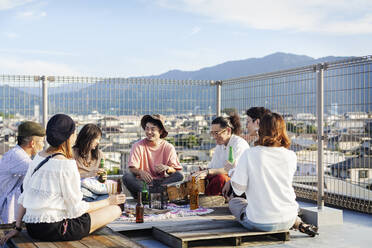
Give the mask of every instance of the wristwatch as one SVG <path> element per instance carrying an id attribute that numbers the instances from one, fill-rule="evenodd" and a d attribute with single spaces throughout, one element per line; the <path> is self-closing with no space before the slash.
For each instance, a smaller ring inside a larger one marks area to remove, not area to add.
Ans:
<path id="1" fill-rule="evenodd" d="M 22 230 L 22 227 L 17 227 L 15 224 L 13 228 L 19 232 L 23 231 Z"/>

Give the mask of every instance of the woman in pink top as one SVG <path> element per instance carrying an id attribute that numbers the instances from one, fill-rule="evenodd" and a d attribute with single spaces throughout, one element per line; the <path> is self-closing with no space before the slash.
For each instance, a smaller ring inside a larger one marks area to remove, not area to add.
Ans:
<path id="1" fill-rule="evenodd" d="M 123 183 L 135 199 L 137 197 L 137 193 L 141 191 L 143 186 L 143 181 L 148 184 L 165 185 L 183 180 L 184 177 L 181 171 L 182 169 L 177 156 L 176 151 L 173 145 L 164 140 L 168 133 L 164 127 L 164 118 L 160 115 L 157 114 L 153 115 L 145 115 L 141 120 L 141 125 L 145 132 L 146 137 L 133 145 L 131 150 L 128 167 L 130 171 L 124 174 L 123 179 Z"/>

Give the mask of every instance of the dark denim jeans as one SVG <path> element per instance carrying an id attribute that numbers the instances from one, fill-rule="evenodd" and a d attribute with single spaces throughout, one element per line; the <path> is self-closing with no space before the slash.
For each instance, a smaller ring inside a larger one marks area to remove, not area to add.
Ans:
<path id="1" fill-rule="evenodd" d="M 143 185 L 143 181 L 131 172 L 126 172 L 123 176 L 123 183 L 129 191 L 134 198 L 137 198 L 137 193 L 142 191 Z M 182 172 L 176 171 L 177 172 L 171 174 L 167 177 L 165 177 L 161 179 L 155 179 L 159 181 L 161 185 L 167 185 L 176 182 L 182 181 L 184 178 L 184 176 Z"/>

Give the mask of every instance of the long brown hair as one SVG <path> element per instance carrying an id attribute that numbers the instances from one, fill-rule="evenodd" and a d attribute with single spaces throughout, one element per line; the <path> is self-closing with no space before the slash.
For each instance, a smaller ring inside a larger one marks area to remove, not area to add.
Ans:
<path id="1" fill-rule="evenodd" d="M 102 132 L 100 128 L 97 125 L 93 124 L 86 124 L 81 130 L 78 135 L 75 144 L 73 148 L 76 148 L 78 153 L 80 157 L 85 158 L 87 157 L 89 153 L 91 153 L 91 157 L 96 160 L 98 159 L 99 153 L 99 148 L 98 144 L 96 148 L 91 150 L 91 145 L 94 139 L 95 139 L 102 136 Z"/>
<path id="2" fill-rule="evenodd" d="M 49 153 L 54 153 L 59 152 L 63 154 L 66 158 L 71 159 L 75 156 L 73 156 L 72 145 L 74 145 L 70 142 L 70 138 L 67 139 L 67 140 L 62 143 L 62 144 L 57 147 L 55 147 L 51 146 L 47 148 L 46 152 Z M 72 133 L 71 135 L 73 135 Z"/>
<path id="3" fill-rule="evenodd" d="M 259 139 L 255 143 L 255 145 L 267 146 L 272 147 L 282 147 L 289 148 L 291 143 L 286 131 L 285 121 L 280 114 L 274 113 L 267 113 L 261 118 L 260 122 L 258 134 L 259 134 Z"/>

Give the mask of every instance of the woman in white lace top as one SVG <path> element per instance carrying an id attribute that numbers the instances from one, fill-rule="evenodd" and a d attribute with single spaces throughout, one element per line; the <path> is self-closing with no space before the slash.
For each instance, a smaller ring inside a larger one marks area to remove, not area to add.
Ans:
<path id="1" fill-rule="evenodd" d="M 73 121 L 69 116 L 61 114 L 57 114 L 50 119 L 47 125 L 47 140 L 50 145 L 48 149 L 38 154 L 31 163 L 25 177 L 23 186 L 24 190 L 19 199 L 20 209 L 18 213 L 15 230 L 11 232 L 0 240 L 0 244 L 4 243 L 8 239 L 21 231 L 21 223 L 22 217 L 26 225 L 27 231 L 31 237 L 37 239 L 45 241 L 61 241 L 78 240 L 86 236 L 97 229 L 113 221 L 121 215 L 121 208 L 117 205 L 125 202 L 125 194 L 113 195 L 104 200 L 89 203 L 82 200 L 83 195 L 80 190 L 80 177 L 76 163 L 73 159 L 72 145 L 76 141 L 75 126 Z M 49 158 L 46 163 L 40 163 L 47 158 Z M 43 164 L 38 169 L 39 164 Z"/>

